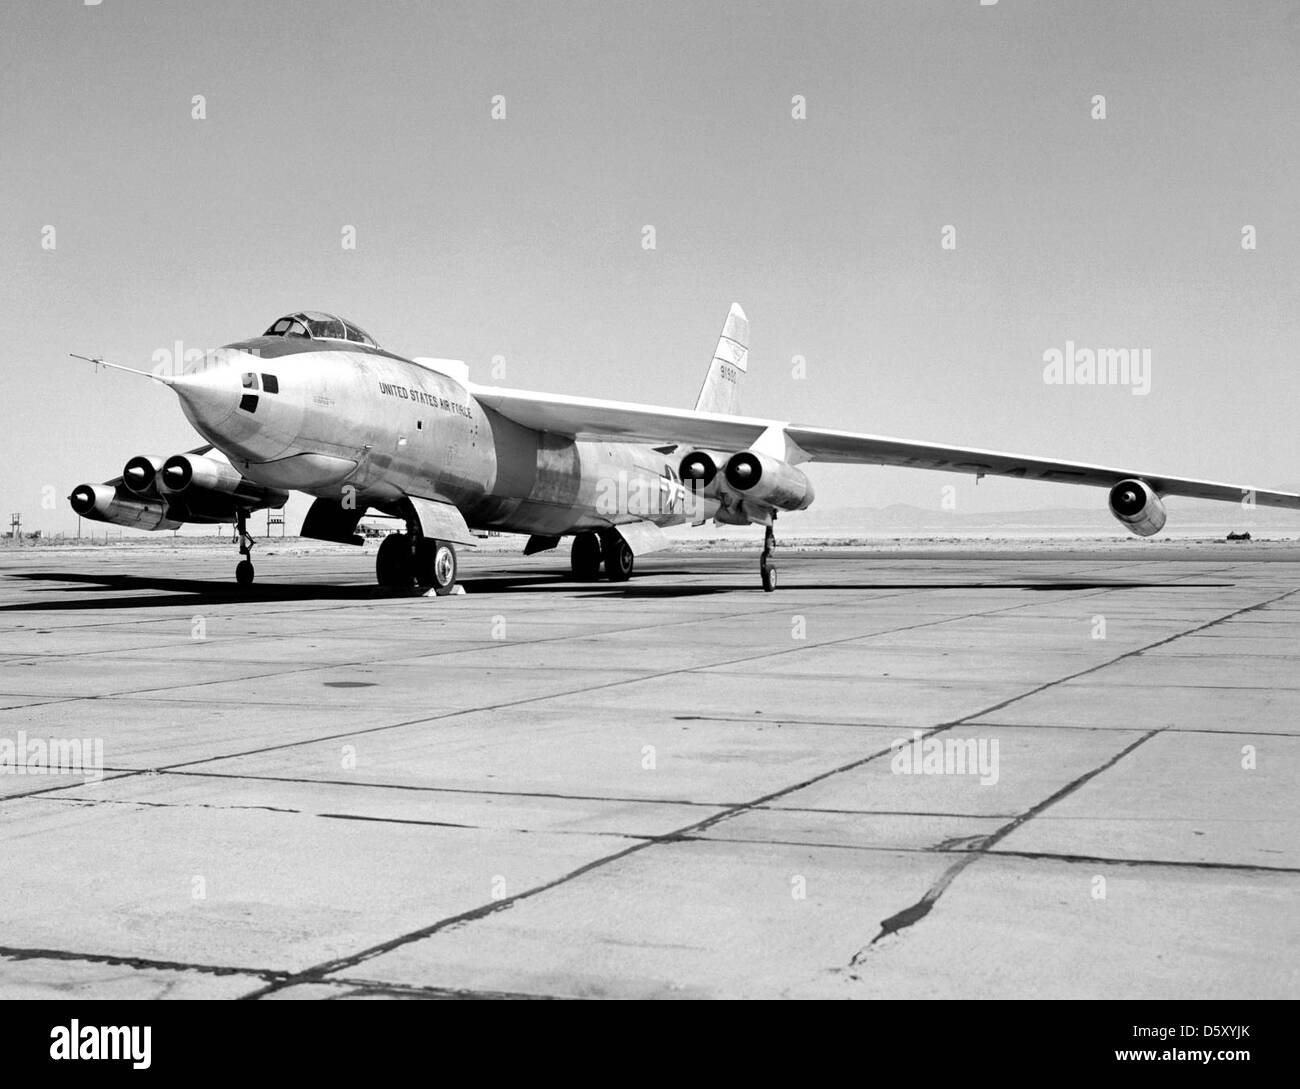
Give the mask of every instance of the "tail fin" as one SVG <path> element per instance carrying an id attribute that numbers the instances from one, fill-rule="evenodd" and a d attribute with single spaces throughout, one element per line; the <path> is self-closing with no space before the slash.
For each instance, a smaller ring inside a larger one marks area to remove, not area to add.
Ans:
<path id="1" fill-rule="evenodd" d="M 747 371 L 749 328 L 747 317 L 739 304 L 733 303 L 726 320 L 695 407 L 696 411 L 733 415 L 740 414 L 739 383 L 741 375 Z"/>

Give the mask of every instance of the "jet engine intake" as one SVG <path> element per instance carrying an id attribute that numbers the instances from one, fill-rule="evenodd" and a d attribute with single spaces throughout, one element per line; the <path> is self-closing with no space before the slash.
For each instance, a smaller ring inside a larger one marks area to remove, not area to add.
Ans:
<path id="1" fill-rule="evenodd" d="M 1110 512 L 1133 534 L 1145 537 L 1158 533 L 1165 526 L 1167 514 L 1159 497 L 1145 481 L 1138 479 L 1126 479 L 1115 484 L 1109 492 L 1108 501 Z"/>
<path id="2" fill-rule="evenodd" d="M 689 489 L 701 493 L 708 493 L 718 475 L 719 466 L 725 456 L 704 450 L 695 450 L 683 457 L 679 465 L 679 474 L 682 484 Z"/>
<path id="3" fill-rule="evenodd" d="M 158 499 L 160 495 L 157 484 L 157 477 L 164 464 L 165 458 L 153 455 L 141 455 L 132 458 L 127 462 L 123 470 L 123 483 L 130 492 L 143 498 Z"/>

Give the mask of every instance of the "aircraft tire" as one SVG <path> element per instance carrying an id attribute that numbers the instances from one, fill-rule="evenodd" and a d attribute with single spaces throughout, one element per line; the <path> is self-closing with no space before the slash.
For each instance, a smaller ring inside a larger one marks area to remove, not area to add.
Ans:
<path id="1" fill-rule="evenodd" d="M 602 547 L 598 535 L 593 532 L 584 532 L 574 535 L 571 552 L 571 567 L 572 577 L 578 581 L 596 581 L 600 576 L 602 557 Z"/>
<path id="2" fill-rule="evenodd" d="M 414 579 L 411 568 L 410 541 L 406 533 L 389 534 L 381 541 L 376 560 L 376 575 L 378 584 L 384 587 L 398 589 L 408 588 Z"/>
<path id="3" fill-rule="evenodd" d="M 604 537 L 602 545 L 604 568 L 607 579 L 612 582 L 626 581 L 632 574 L 634 566 L 634 554 L 631 548 L 621 535 L 615 531 L 610 531 Z"/>
<path id="4" fill-rule="evenodd" d="M 246 560 L 241 560 L 237 565 L 235 574 L 237 584 L 241 587 L 248 587 L 254 582 L 254 568 L 250 561 Z"/>
<path id="5" fill-rule="evenodd" d="M 432 588 L 437 596 L 445 596 L 451 594 L 456 584 L 458 569 L 458 560 L 455 548 L 451 542 L 426 539 L 422 539 L 418 545 L 416 579 L 421 587 L 427 589 Z"/>

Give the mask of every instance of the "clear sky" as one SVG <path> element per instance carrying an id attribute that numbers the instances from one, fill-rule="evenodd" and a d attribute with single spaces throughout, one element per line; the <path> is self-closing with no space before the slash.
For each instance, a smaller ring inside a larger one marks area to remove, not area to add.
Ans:
<path id="1" fill-rule="evenodd" d="M 133 453 L 170 454 L 197 442 L 168 391 L 66 359 L 74 351 L 147 367 L 159 349 L 211 347 L 260 332 L 276 315 L 302 307 L 342 312 L 395 351 L 466 359 L 479 381 L 503 355 L 508 386 L 690 406 L 731 300 L 743 303 L 753 326 L 746 412 L 907 438 L 970 444 L 1295 490 L 1300 484 L 1300 203 L 1300 4 L 1288 3 L 919 0 L 873 3 L 488 3 L 7 0 L 0 12 L 0 372 L 4 380 L 0 512 L 22 511 L 27 528 L 72 529 L 64 497 L 76 483 L 110 478 Z M 948 483 L 968 511 L 1104 503 L 1081 489 L 896 470 L 813 466 L 819 506 L 938 505 Z M 1043 353 L 1070 340 L 1081 346 L 1150 348 L 1151 391 L 1044 384 Z M 58 511 L 40 509 L 45 486 L 56 489 Z M 806 97 L 806 120 L 792 118 L 792 96 Z M 956 249 L 941 248 L 943 226 L 956 227 Z M 1241 248 L 1246 224 L 1256 228 L 1257 249 Z M 505 120 L 491 118 L 494 95 L 505 96 Z M 654 225 L 656 249 L 642 249 L 643 226 Z M 342 248 L 344 226 L 356 227 L 356 249 Z M 204 95 L 206 119 L 193 119 L 193 96 Z"/>

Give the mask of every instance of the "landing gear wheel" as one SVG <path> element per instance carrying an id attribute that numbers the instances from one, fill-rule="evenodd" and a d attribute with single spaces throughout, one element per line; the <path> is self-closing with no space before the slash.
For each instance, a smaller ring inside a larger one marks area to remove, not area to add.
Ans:
<path id="1" fill-rule="evenodd" d="M 245 559 L 240 561 L 236 568 L 235 576 L 238 585 L 242 587 L 248 587 L 253 583 L 254 577 L 254 568 L 250 561 Z"/>
<path id="2" fill-rule="evenodd" d="M 584 532 L 574 535 L 571 552 L 571 571 L 574 579 L 580 581 L 594 581 L 599 578 L 602 560 L 602 547 L 598 535 L 593 532 Z"/>
<path id="3" fill-rule="evenodd" d="M 766 592 L 774 592 L 778 584 L 777 570 L 775 566 L 765 562 L 761 566 L 761 577 L 763 590 Z"/>
<path id="4" fill-rule="evenodd" d="M 386 536 L 381 543 L 376 558 L 376 577 L 380 586 L 393 589 L 407 589 L 412 586 L 414 579 L 410 539 L 406 534 L 397 533 Z"/>
<path id="5" fill-rule="evenodd" d="M 619 533 L 611 531 L 604 535 L 602 542 L 603 561 L 606 577 L 612 582 L 626 581 L 632 575 L 634 564 L 634 554 L 631 548 Z"/>
<path id="6" fill-rule="evenodd" d="M 432 588 L 437 596 L 445 596 L 451 593 L 455 587 L 458 568 L 457 554 L 453 544 L 445 541 L 422 539 L 416 545 L 416 579 L 422 588 Z"/>

